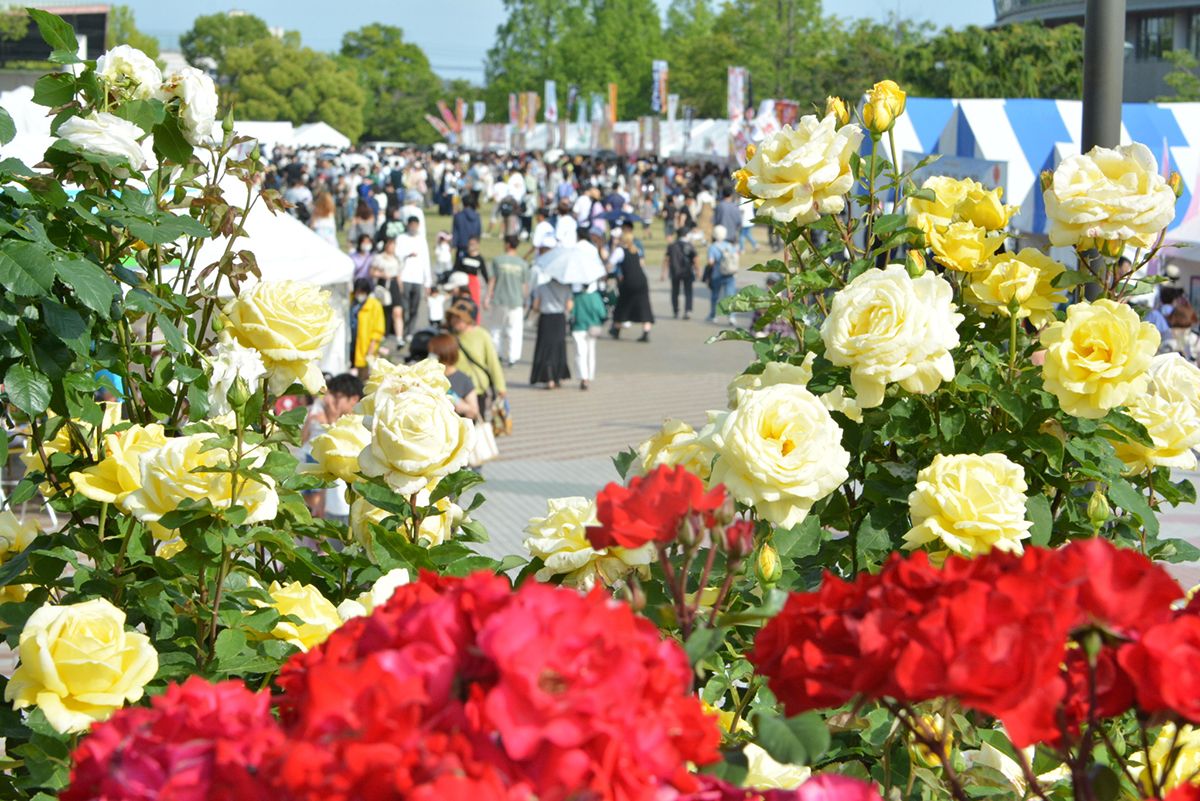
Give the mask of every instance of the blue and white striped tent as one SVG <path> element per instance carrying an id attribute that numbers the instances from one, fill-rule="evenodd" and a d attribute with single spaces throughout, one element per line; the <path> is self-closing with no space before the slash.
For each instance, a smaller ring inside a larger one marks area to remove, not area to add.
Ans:
<path id="1" fill-rule="evenodd" d="M 1061 160 L 1080 151 L 1082 105 L 1079 101 L 1032 99 L 963 99 L 941 103 L 953 103 L 954 111 L 933 148 L 925 148 L 922 152 L 1007 162 L 1007 184 L 1004 195 L 1005 201 L 1022 207 L 1013 220 L 1014 229 L 1026 233 L 1046 233 L 1047 223 L 1039 178 L 1041 171 L 1053 169 Z M 1183 222 L 1197 188 L 1197 172 L 1200 167 L 1200 103 L 1156 104 L 1124 104 L 1123 109 L 1122 143 L 1136 141 L 1147 145 L 1161 165 L 1165 158 L 1167 171 L 1178 171 L 1184 179 L 1184 192 L 1178 203 L 1173 229 Z M 921 140 L 927 146 L 932 136 Z"/>

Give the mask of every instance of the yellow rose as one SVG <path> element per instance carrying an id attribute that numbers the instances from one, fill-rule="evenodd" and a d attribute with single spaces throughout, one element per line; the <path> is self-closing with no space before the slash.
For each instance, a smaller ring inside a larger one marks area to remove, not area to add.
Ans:
<path id="1" fill-rule="evenodd" d="M 36 706 L 42 710 L 51 726 L 61 733 L 85 731 L 94 721 L 104 720 L 127 703 L 140 700 L 144 687 L 158 671 L 158 656 L 146 635 L 125 630 L 125 614 L 104 598 L 68 605 L 45 605 L 30 616 L 20 634 L 18 647 L 19 663 L 5 691 L 5 700 L 13 702 L 16 709 Z"/>
<path id="2" fill-rule="evenodd" d="M 410 583 L 411 579 L 408 569 L 396 568 L 378 578 L 369 590 L 359 595 L 356 600 L 346 600 L 336 608 L 342 620 L 369 615 L 378 607 L 386 603 L 400 586 Z"/>
<path id="3" fill-rule="evenodd" d="M 1127 404 L 1144 391 L 1148 382 L 1147 370 L 1160 344 L 1160 335 L 1153 325 L 1142 322 L 1130 307 L 1103 298 L 1092 303 L 1076 303 L 1068 308 L 1065 322 L 1052 323 L 1041 334 L 1041 342 L 1046 348 L 1043 377 L 1046 390 L 1056 395 L 1063 410 L 1077 417 L 1096 419 L 1104 416 L 1110 409 Z"/>
<path id="4" fill-rule="evenodd" d="M 681 466 L 703 479 L 707 479 L 710 472 L 713 455 L 706 447 L 692 426 L 680 420 L 668 419 L 659 431 L 641 444 L 637 450 L 637 457 L 630 465 L 629 476 L 643 476 L 653 471 L 656 467 L 664 465 L 670 467 Z"/>
<path id="5" fill-rule="evenodd" d="M 1148 249 L 1175 217 L 1176 195 L 1159 172 L 1155 158 L 1145 144 L 1135 143 L 1114 148 L 1095 147 L 1086 154 L 1069 157 L 1058 165 L 1044 194 L 1051 245 L 1058 246 L 1097 247 L 1111 251 L 1123 242 Z"/>
<path id="6" fill-rule="evenodd" d="M 9 508 L 0 512 L 0 565 L 25 550 L 41 532 L 33 519 L 19 520 Z M 10 584 L 0 588 L 0 603 L 24 601 L 33 585 L 22 585 Z"/>
<path id="7" fill-rule="evenodd" d="M 1148 370 L 1149 381 L 1146 391 L 1135 396 L 1129 404 L 1128 414 L 1146 428 L 1153 443 L 1152 448 L 1132 441 L 1114 443 L 1116 454 L 1126 465 L 1128 473 L 1143 473 L 1159 466 L 1173 467 L 1187 470 L 1194 469 L 1198 463 L 1193 449 L 1200 448 L 1200 369 L 1176 352 L 1156 355 Z"/>
<path id="8" fill-rule="evenodd" d="M 1015 300 L 1019 306 L 1017 318 L 1028 318 L 1038 328 L 1055 321 L 1055 305 L 1066 302 L 1066 291 L 1053 286 L 1053 280 L 1065 270 L 1064 266 L 1035 248 L 1026 248 L 1015 254 L 1010 253 L 996 254 L 987 260 L 980 271 L 973 276 L 964 293 L 965 299 L 984 313 L 1009 316 L 1009 304 Z"/>
<path id="9" fill-rule="evenodd" d="M 52 438 L 43 442 L 40 449 L 36 448 L 31 437 L 26 439 L 26 447 L 19 457 L 28 472 L 45 472 L 46 464 L 42 458 L 43 452 L 48 461 L 56 454 L 63 453 L 80 456 L 90 453 L 94 458 L 99 456 L 100 434 L 117 425 L 120 421 L 120 404 L 113 402 L 103 402 L 101 432 L 97 432 L 94 426 L 81 420 L 62 421 Z M 44 495 L 49 495 L 53 486 L 48 481 L 40 486 Z M 58 417 L 50 417 L 42 428 L 43 432 L 58 421 Z"/>
<path id="10" fill-rule="evenodd" d="M 254 601 L 256 606 L 273 608 L 282 616 L 293 616 L 301 622 L 280 621 L 270 633 L 270 637 L 291 643 L 302 651 L 306 651 L 323 642 L 342 624 L 342 620 L 333 604 L 325 598 L 317 588 L 311 585 L 294 582 L 283 585 L 273 581 L 267 591 L 272 600 L 270 604 L 260 601 Z"/>
<path id="11" fill-rule="evenodd" d="M 319 393 L 325 386 L 318 363 L 338 326 L 338 318 L 330 300 L 330 293 L 311 284 L 291 281 L 273 281 L 254 284 L 225 306 L 224 315 L 228 331 L 241 345 L 258 351 L 267 369 L 270 392 L 282 395 L 292 384 L 299 383 L 310 393 Z"/>
<path id="12" fill-rule="evenodd" d="M 1131 771 L 1149 797 L 1155 785 L 1163 795 L 1186 783 L 1200 783 L 1200 731 L 1189 724 L 1180 727 L 1176 735 L 1176 725 L 1168 721 L 1162 726 L 1149 750 L 1149 767 L 1154 780 L 1151 784 L 1151 773 L 1147 772 L 1146 752 L 1137 750 L 1130 759 Z M 1174 761 L 1169 771 L 1165 769 L 1174 749 L 1175 753 Z"/>
<path id="13" fill-rule="evenodd" d="M 956 218 L 991 231 L 998 231 L 1006 228 L 1016 208 L 1002 203 L 1003 188 L 999 187 L 987 190 L 978 181 L 968 181 L 968 190 L 956 209 Z"/>
<path id="14" fill-rule="evenodd" d="M 811 777 L 811 769 L 805 766 L 781 763 L 773 759 L 766 750 L 754 743 L 748 743 L 742 750 L 747 762 L 747 773 L 741 783 L 744 787 L 760 790 L 778 789 L 783 790 L 792 790 L 797 788 Z"/>
<path id="15" fill-rule="evenodd" d="M 735 408 L 739 390 L 752 390 L 779 384 L 793 384 L 806 387 L 812 377 L 812 368 L 816 353 L 808 353 L 800 366 L 787 362 L 768 362 L 761 373 L 743 373 L 731 381 L 727 388 L 728 402 L 729 409 Z"/>
<path id="16" fill-rule="evenodd" d="M 931 464 L 918 472 L 916 487 L 908 498 L 913 527 L 904 535 L 904 547 L 911 550 L 931 542 L 964 556 L 977 556 L 996 550 L 1019 554 L 1023 552 L 1022 540 L 1029 537 L 1030 522 L 1025 519 L 1026 485 L 1023 468 L 999 453 L 984 454 L 936 455 Z"/>
<path id="17" fill-rule="evenodd" d="M 124 503 L 129 512 L 143 522 L 155 523 L 186 500 L 208 499 L 218 509 L 230 508 L 232 501 L 231 473 L 225 472 L 193 472 L 201 468 L 228 466 L 228 453 L 223 449 L 202 450 L 210 440 L 217 438 L 217 434 L 204 433 L 169 439 L 165 444 L 147 451 L 141 457 L 141 485 L 126 496 Z M 274 480 L 265 474 L 257 480 L 238 478 L 237 506 L 247 509 L 246 523 L 264 522 L 273 519 L 277 513 L 278 501 Z"/>
<path id="18" fill-rule="evenodd" d="M 935 228 L 929 238 L 929 246 L 933 249 L 934 260 L 949 269 L 970 274 L 982 269 L 987 259 L 994 255 L 1006 239 L 1003 233 L 989 233 L 986 229 L 968 222 L 954 222 L 943 228 Z"/>
<path id="19" fill-rule="evenodd" d="M 850 457 L 841 444 L 842 432 L 820 401 L 805 388 L 794 384 L 780 384 L 757 390 L 739 392 L 738 407 L 715 420 L 708 438 L 717 455 L 710 480 L 711 485 L 724 484 L 734 498 L 755 508 L 759 516 L 782 528 L 791 528 L 804 520 L 813 504 L 835 491 L 848 477 L 847 468 Z"/>
<path id="20" fill-rule="evenodd" d="M 143 454 L 167 443 L 163 426 L 159 424 L 139 425 L 135 424 L 117 433 L 104 435 L 104 457 L 101 462 L 82 471 L 71 473 L 71 480 L 78 492 L 97 502 L 115 504 L 128 513 L 125 502 L 129 494 L 141 486 L 141 475 L 140 460 Z"/>
<path id="21" fill-rule="evenodd" d="M 735 191 L 741 196 L 748 199 L 752 197 L 749 187 L 750 172 L 744 168 L 732 172 L 732 176 L 735 182 Z"/>
<path id="22" fill-rule="evenodd" d="M 903 114 L 906 104 L 906 94 L 894 81 L 885 80 L 875 84 L 868 93 L 862 111 L 862 119 L 865 126 L 874 133 L 881 134 L 891 130 L 897 118 Z"/>
<path id="23" fill-rule="evenodd" d="M 822 326 L 821 335 L 826 347 L 826 357 L 836 365 L 850 367 L 852 383 L 860 409 L 870 409 L 882 404 L 887 384 L 897 383 L 910 392 L 925 394 L 954 377 L 954 364 L 949 351 L 959 344 L 957 326 L 963 319 L 952 302 L 953 289 L 942 277 L 927 272 L 915 278 L 910 277 L 903 265 L 890 265 L 883 270 L 867 270 L 834 295 L 829 315 Z"/>
<path id="24" fill-rule="evenodd" d="M 857 422 L 862 422 L 862 412 L 861 408 L 856 400 L 845 395 L 844 387 L 837 385 L 834 389 L 819 397 L 826 410 L 839 412 L 851 420 Z"/>
<path id="25" fill-rule="evenodd" d="M 857 125 L 850 124 L 839 129 L 833 115 L 819 120 L 813 115 L 801 117 L 795 129 L 787 125 L 763 141 L 744 168 L 748 175 L 745 184 L 749 196 L 760 202 L 757 215 L 781 222 L 811 223 L 823 215 L 840 213 L 845 207 L 845 195 L 853 189 L 854 179 L 849 163 L 851 155 L 856 153 L 863 136 Z"/>
<path id="26" fill-rule="evenodd" d="M 370 433 L 363 423 L 363 416 L 355 414 L 345 414 L 319 436 L 311 440 L 311 454 L 316 462 L 315 471 L 327 477 L 339 479 L 351 485 L 358 479 L 359 467 L 359 455 L 370 443 Z"/>
<path id="27" fill-rule="evenodd" d="M 633 550 L 621 548 L 593 549 L 586 535 L 586 527 L 598 525 L 595 502 L 582 496 L 548 499 L 546 516 L 531 519 L 524 531 L 530 536 L 523 542 L 531 554 L 544 562 L 536 575 L 537 580 L 545 582 L 561 574 L 563 584 L 589 592 L 598 582 L 605 587 L 611 587 L 635 569 L 648 576 L 648 565 L 656 558 L 652 544 Z"/>
<path id="28" fill-rule="evenodd" d="M 415 388 L 427 388 L 441 395 L 450 392 L 450 385 L 443 366 L 435 358 L 431 357 L 411 364 L 394 364 L 382 359 L 376 359 L 371 362 L 369 377 L 364 387 L 364 396 L 355 410 L 364 415 L 373 414 L 376 397 L 394 396 Z"/>
<path id="29" fill-rule="evenodd" d="M 826 98 L 825 116 L 833 116 L 839 128 L 846 125 L 850 122 L 850 111 L 844 100 L 840 97 L 832 96 Z"/>
<path id="30" fill-rule="evenodd" d="M 359 457 L 360 470 L 366 477 L 382 476 L 395 491 L 405 495 L 413 493 L 466 465 L 474 432 L 470 421 L 457 415 L 448 395 L 422 387 L 415 387 L 399 395 L 384 395 L 376 399 L 372 414 L 364 422 L 370 430 L 370 443 Z"/>
<path id="31" fill-rule="evenodd" d="M 948 226 L 956 220 L 956 211 L 959 205 L 966 197 L 972 183 L 971 179 L 957 180 L 947 176 L 938 175 L 927 178 L 921 186 L 921 190 L 931 190 L 935 196 L 933 200 L 910 198 L 906 201 L 910 226 L 920 228 L 929 238 L 935 228 Z"/>

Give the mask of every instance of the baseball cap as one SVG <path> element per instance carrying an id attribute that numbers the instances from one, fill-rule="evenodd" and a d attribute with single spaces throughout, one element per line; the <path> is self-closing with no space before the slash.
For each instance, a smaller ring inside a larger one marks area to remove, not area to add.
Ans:
<path id="1" fill-rule="evenodd" d="M 473 321 L 477 319 L 478 315 L 478 306 L 474 301 L 468 298 L 458 298 L 445 310 L 445 314 L 451 316 L 458 316 Z"/>

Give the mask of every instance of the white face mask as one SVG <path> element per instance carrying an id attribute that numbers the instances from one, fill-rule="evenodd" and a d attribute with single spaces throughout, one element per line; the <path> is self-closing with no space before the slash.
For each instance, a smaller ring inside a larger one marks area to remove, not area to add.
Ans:
<path id="1" fill-rule="evenodd" d="M 365 302 L 369 294 L 363 293 L 356 293 L 356 299 L 360 302 Z"/>
<path id="2" fill-rule="evenodd" d="M 364 243 L 359 246 L 359 251 L 363 253 L 367 253 L 371 251 L 371 243 Z"/>

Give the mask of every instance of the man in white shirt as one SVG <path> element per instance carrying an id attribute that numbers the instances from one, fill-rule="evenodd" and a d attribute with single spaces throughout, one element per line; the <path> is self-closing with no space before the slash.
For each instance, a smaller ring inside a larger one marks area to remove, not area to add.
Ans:
<path id="1" fill-rule="evenodd" d="M 406 340 L 410 340 L 417 329 L 417 318 L 422 298 L 427 296 L 433 284 L 432 266 L 426 238 L 419 230 L 421 221 L 415 216 L 409 216 L 406 221 L 406 231 L 396 240 L 396 254 L 401 264 L 399 275 L 403 313 L 404 329 L 403 333 Z"/>
<path id="2" fill-rule="evenodd" d="M 568 247 L 574 245 L 578 239 L 578 225 L 571 213 L 571 207 L 568 201 L 560 202 L 554 229 L 554 236 L 559 245 Z"/>
<path id="3" fill-rule="evenodd" d="M 399 219 L 406 220 L 415 216 L 419 221 L 418 233 L 422 238 L 426 237 L 426 225 L 424 212 L 421 207 L 422 199 L 422 194 L 412 189 L 405 191 L 404 202 L 400 210 Z"/>
<path id="4" fill-rule="evenodd" d="M 544 252 L 556 246 L 557 239 L 554 225 L 549 222 L 547 209 L 539 207 L 536 213 L 536 222 L 531 235 L 531 246 L 540 252 Z"/>

